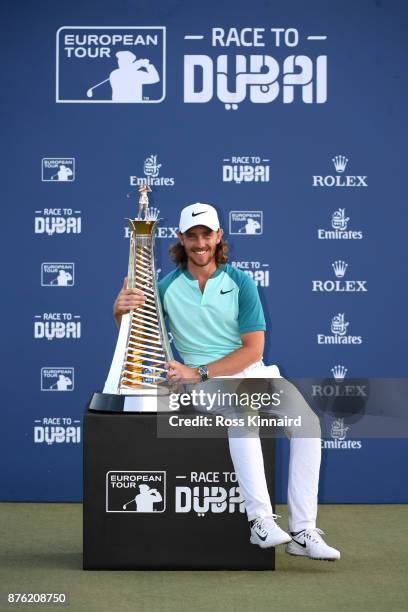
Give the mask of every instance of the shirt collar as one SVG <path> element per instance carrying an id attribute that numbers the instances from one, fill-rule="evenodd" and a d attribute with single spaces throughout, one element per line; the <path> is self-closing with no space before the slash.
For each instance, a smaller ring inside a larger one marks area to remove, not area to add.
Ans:
<path id="1" fill-rule="evenodd" d="M 215 278 L 223 272 L 225 268 L 225 264 L 220 264 L 217 268 L 213 274 L 208 280 Z M 194 278 L 188 270 L 187 268 L 183 268 L 182 271 L 186 278 L 190 280 L 196 281 L 197 279 Z"/>

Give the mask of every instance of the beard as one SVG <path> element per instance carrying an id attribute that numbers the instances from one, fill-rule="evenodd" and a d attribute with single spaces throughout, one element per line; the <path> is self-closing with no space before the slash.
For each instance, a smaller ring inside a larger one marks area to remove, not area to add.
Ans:
<path id="1" fill-rule="evenodd" d="M 214 247 L 208 247 L 205 252 L 201 255 L 197 254 L 193 249 L 186 250 L 187 258 L 192 261 L 193 264 L 199 267 L 205 267 L 215 259 L 216 246 Z"/>

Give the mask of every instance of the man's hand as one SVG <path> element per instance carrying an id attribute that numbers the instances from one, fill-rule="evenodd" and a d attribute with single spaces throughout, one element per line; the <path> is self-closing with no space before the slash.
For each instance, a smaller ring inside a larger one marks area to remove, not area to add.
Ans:
<path id="1" fill-rule="evenodd" d="M 198 381 L 202 380 L 196 368 L 191 368 L 174 360 L 173 360 L 166 363 L 165 366 L 168 371 L 167 378 L 171 381 L 179 381 L 181 380 Z"/>
<path id="2" fill-rule="evenodd" d="M 127 277 L 125 277 L 123 285 L 113 305 L 113 314 L 118 327 L 120 326 L 122 315 L 126 314 L 144 304 L 145 298 L 144 293 L 138 289 L 127 289 Z"/>

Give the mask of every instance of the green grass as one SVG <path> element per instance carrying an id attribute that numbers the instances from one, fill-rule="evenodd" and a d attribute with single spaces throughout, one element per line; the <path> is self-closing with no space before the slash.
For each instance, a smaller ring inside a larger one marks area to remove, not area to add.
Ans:
<path id="1" fill-rule="evenodd" d="M 97 610 L 159 612 L 178 610 L 191 612 L 248 610 L 252 612 L 279 610 L 321 610 L 327 612 L 332 610 L 392 612 L 396 610 L 408 610 L 407 552 L 408 548 L 407 505 L 328 505 L 319 507 L 319 526 L 325 531 L 327 542 L 342 551 L 342 560 L 332 563 L 292 557 L 284 553 L 283 546 L 277 549 L 277 568 L 275 572 L 129 572 L 83 571 L 81 553 L 82 507 L 78 504 L 8 504 L 0 504 L 0 582 L 2 592 L 66 592 L 69 599 L 69 610 Z M 286 507 L 281 506 L 276 509 L 284 517 L 280 522 L 283 528 L 286 524 Z M 3 610 L 17 608 L 3 604 Z"/>

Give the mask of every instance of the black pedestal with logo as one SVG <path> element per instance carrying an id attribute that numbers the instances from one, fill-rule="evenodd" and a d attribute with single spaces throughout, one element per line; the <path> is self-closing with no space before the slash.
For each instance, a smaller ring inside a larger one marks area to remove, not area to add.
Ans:
<path id="1" fill-rule="evenodd" d="M 83 567 L 88 570 L 218 570 L 273 570 L 275 566 L 274 548 L 263 550 L 249 542 L 249 525 L 235 480 L 226 437 L 218 438 L 165 438 L 157 436 L 157 419 L 168 419 L 168 415 L 142 414 L 115 414 L 88 412 L 84 418 L 84 442 Z M 274 505 L 274 478 L 275 450 L 274 439 L 262 439 L 268 488 Z"/>

